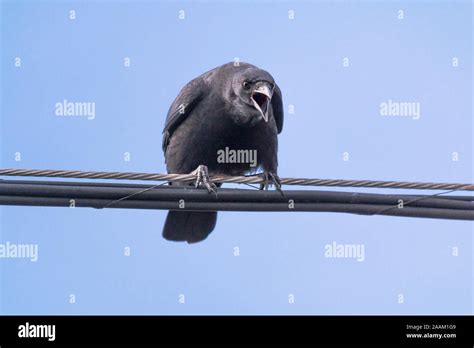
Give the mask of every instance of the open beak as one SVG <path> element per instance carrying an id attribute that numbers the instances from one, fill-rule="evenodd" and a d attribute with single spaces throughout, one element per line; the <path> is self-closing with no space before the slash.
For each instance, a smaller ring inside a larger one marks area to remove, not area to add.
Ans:
<path id="1" fill-rule="evenodd" d="M 256 109 L 260 111 L 262 118 L 268 123 L 268 112 L 273 92 L 273 88 L 272 88 L 266 83 L 257 83 L 256 87 L 252 94 L 251 99 Z"/>

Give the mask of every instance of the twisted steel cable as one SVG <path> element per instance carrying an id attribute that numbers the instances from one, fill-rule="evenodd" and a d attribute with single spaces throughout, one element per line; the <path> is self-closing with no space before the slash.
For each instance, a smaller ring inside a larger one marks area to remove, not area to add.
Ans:
<path id="1" fill-rule="evenodd" d="M 125 172 L 108 172 L 86 171 L 58 170 L 18 169 L 10 168 L 12 169 L 0 169 L 0 176 L 19 176 L 42 177 L 72 178 L 91 179 L 135 180 L 150 181 L 161 181 L 194 182 L 197 177 L 193 174 L 171 174 L 149 173 Z M 304 178 L 281 178 L 281 184 L 286 185 L 317 186 L 346 187 L 385 188 L 416 189 L 443 190 L 457 190 L 474 191 L 474 184 L 456 183 L 409 182 L 388 181 L 374 180 L 352 180 L 330 179 Z M 259 184 L 264 182 L 263 178 L 257 175 L 251 176 L 236 176 L 214 175 L 211 180 L 218 183 Z"/>

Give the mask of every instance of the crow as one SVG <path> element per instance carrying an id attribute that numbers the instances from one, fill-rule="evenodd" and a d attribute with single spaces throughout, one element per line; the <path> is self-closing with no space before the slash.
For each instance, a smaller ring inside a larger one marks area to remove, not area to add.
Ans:
<path id="1" fill-rule="evenodd" d="M 162 147 L 164 152 L 168 173 L 193 174 L 197 176 L 196 187 L 202 185 L 212 192 L 216 192 L 216 185 L 209 180 L 209 175 L 238 175 L 253 174 L 262 175 L 266 181 L 260 188 L 267 188 L 270 183 L 280 190 L 280 183 L 277 174 L 277 136 L 283 129 L 283 107 L 281 90 L 268 72 L 248 63 L 237 63 L 231 62 L 210 70 L 187 83 L 170 106 L 164 127 Z M 168 240 L 192 243 L 204 240 L 214 229 L 218 212 L 173 211 L 168 212 L 163 231 L 163 237 Z M 175 182 L 171 185 L 182 186 L 187 184 Z M 253 154 L 257 159 L 253 161 L 249 160 Z"/>

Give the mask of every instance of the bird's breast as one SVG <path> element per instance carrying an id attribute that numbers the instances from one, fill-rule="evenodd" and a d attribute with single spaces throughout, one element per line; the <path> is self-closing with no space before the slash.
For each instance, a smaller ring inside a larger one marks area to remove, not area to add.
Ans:
<path id="1" fill-rule="evenodd" d="M 245 127 L 237 125 L 226 115 L 213 116 L 209 117 L 195 117 L 186 119 L 172 135 L 166 154 L 168 171 L 178 173 L 189 173 L 202 164 L 207 166 L 211 174 L 242 175 L 249 172 L 255 172 L 261 168 L 272 171 L 276 171 L 277 133 L 275 124 L 261 122 L 253 127 Z"/>

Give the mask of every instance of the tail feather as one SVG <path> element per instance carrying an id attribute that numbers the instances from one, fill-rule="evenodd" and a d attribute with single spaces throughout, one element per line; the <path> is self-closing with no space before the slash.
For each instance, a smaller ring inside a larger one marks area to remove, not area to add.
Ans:
<path id="1" fill-rule="evenodd" d="M 175 241 L 186 241 L 189 243 L 194 243 L 199 242 L 207 238 L 207 237 L 213 230 L 216 224 L 217 216 L 217 212 L 202 212 L 180 211 L 169 211 L 165 223 L 163 230 L 163 237 L 168 240 Z"/>

